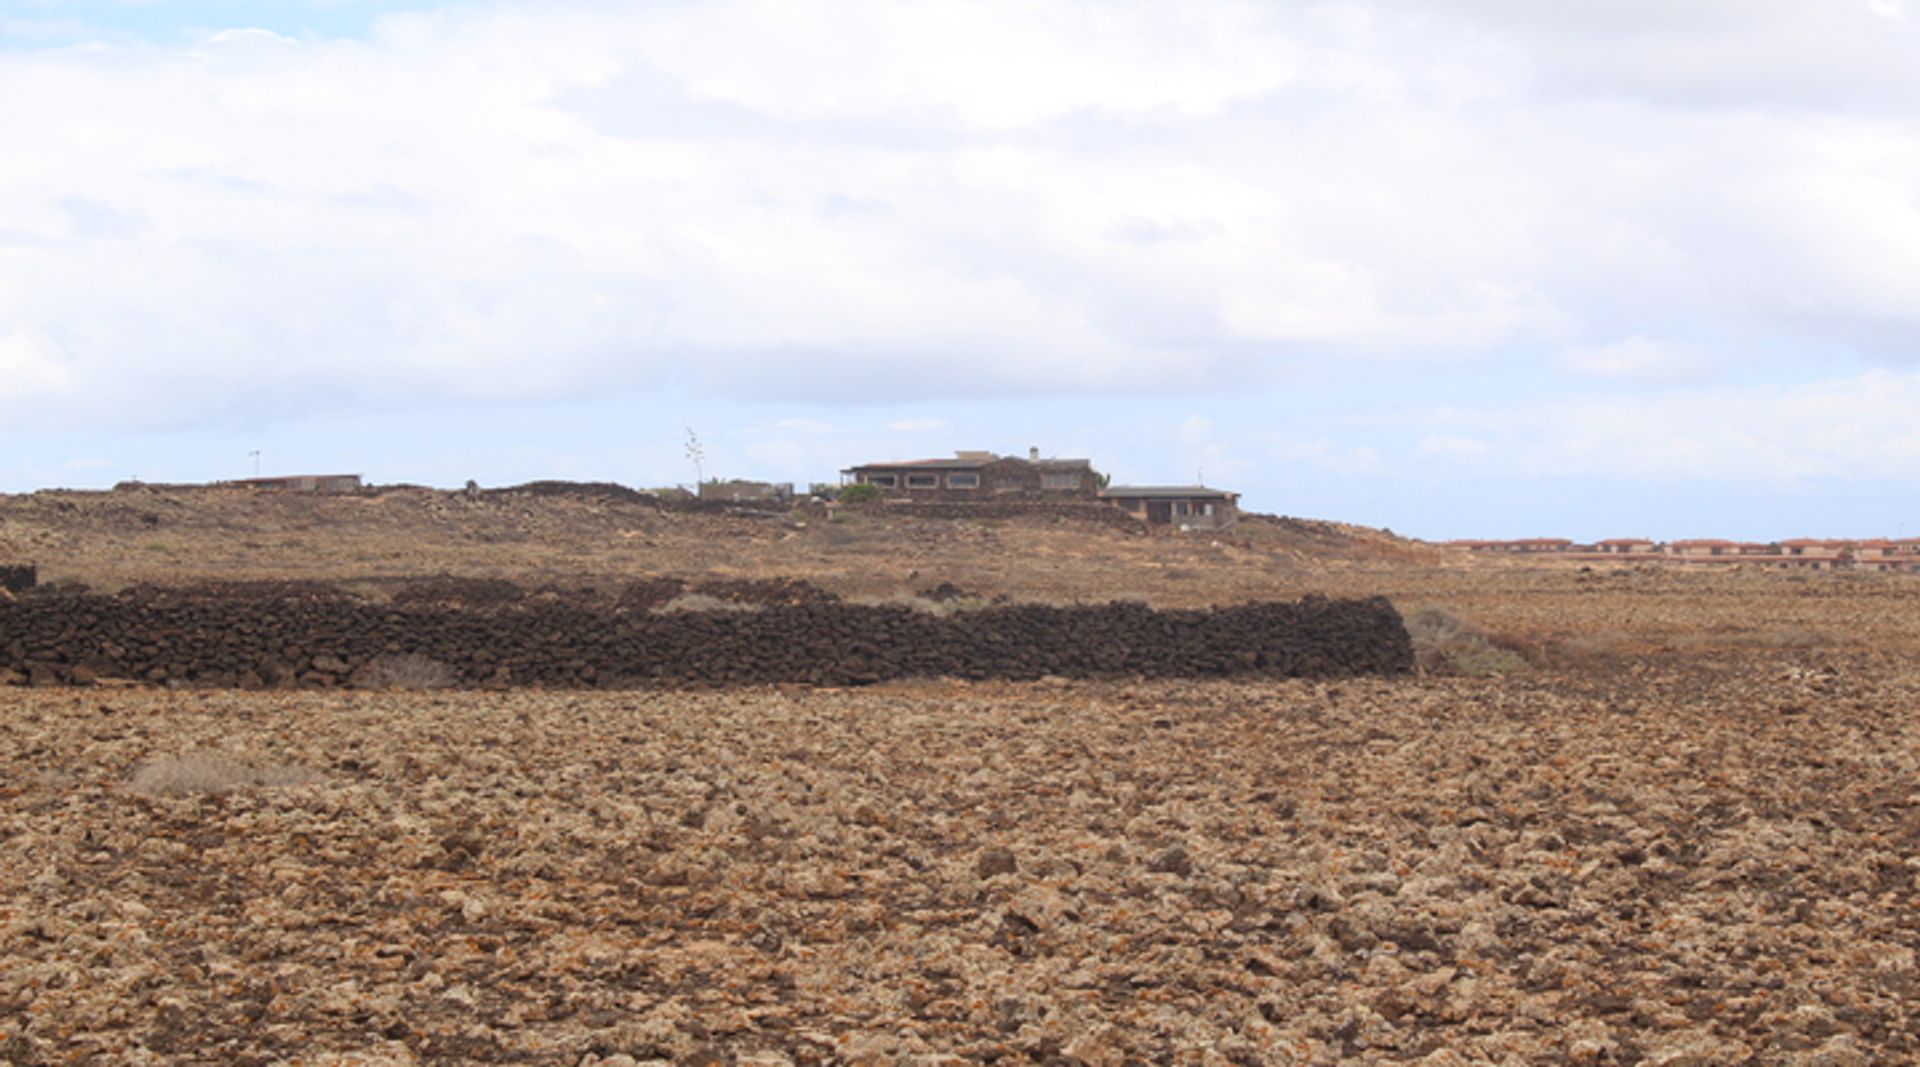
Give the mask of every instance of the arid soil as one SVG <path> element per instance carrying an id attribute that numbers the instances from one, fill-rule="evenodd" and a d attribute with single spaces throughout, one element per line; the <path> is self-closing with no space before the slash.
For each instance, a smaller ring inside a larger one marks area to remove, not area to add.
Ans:
<path id="1" fill-rule="evenodd" d="M 1920 921 L 1918 678 L 1902 664 L 1858 656 L 1662 665 L 1608 680 L 1569 674 L 1306 683 L 928 685 L 682 694 L 266 694 L 12 689 L 0 704 L 6 780 L 0 799 L 0 1047 L 14 1062 L 391 1063 L 964 1063 L 1888 1064 L 1914 1061 Z"/>
<path id="2" fill-rule="evenodd" d="M 334 500 L 137 493 L 0 497 L 0 562 L 37 562 L 43 580 L 115 589 L 138 581 L 305 580 L 403 599 L 409 575 L 567 583 L 801 577 L 849 599 L 895 600 L 947 581 L 974 598 L 1188 607 L 1310 594 L 1387 596 L 1407 615 L 1440 608 L 1459 655 L 1424 659 L 1442 673 L 1334 681 L 913 683 L 681 692 L 242 691 L 128 687 L 0 689 L 0 1063 L 1066 1064 L 1610 1064 L 1829 1067 L 1920 1062 L 1920 579 L 1898 576 L 1492 566 L 1349 526 L 1256 520 L 1225 536 L 1168 537 L 1047 522 L 702 516 L 593 500 L 480 500 L 423 491 Z"/>
<path id="3" fill-rule="evenodd" d="M 1116 597 L 1149 599 L 1158 607 L 1190 607 L 1287 596 L 1304 570 L 1339 561 L 1375 562 L 1438 557 L 1436 552 L 1374 531 L 1328 523 L 1252 519 L 1228 535 L 1175 537 L 1044 518 L 963 520 L 904 518 L 897 509 L 722 515 L 679 512 L 618 498 L 513 494 L 471 498 L 459 493 L 403 489 L 357 496 L 135 490 L 104 493 L 45 493 L 0 497 L 0 561 L 39 562 L 42 583 L 74 579 L 109 591 L 141 581 L 344 579 L 377 588 L 381 580 L 438 574 L 566 583 L 646 577 L 803 577 L 842 596 L 889 596 L 950 582 L 970 592 L 1025 601 L 1102 602 Z"/>

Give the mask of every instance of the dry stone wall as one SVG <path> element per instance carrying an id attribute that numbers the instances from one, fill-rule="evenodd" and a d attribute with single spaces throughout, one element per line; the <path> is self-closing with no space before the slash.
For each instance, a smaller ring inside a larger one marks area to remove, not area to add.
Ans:
<path id="1" fill-rule="evenodd" d="M 22 592 L 32 588 L 37 584 L 37 566 L 30 564 L 24 565 L 0 565 L 0 589 L 9 592 Z"/>
<path id="2" fill-rule="evenodd" d="M 1403 672 L 1414 663 L 1409 639 L 1398 612 L 1384 599 L 1268 602 L 1196 611 L 1160 611 L 1130 603 L 1071 607 L 1008 605 L 938 616 L 906 607 L 788 602 L 746 610 L 666 613 L 535 597 L 483 610 L 435 601 L 373 603 L 342 595 L 242 595 L 148 589 L 107 596 L 40 593 L 0 603 L 0 679 L 41 684 L 86 683 L 103 678 L 224 687 L 324 687 L 390 679 L 393 663 L 432 664 L 438 684 L 465 686 L 639 687 L 792 683 L 847 686 L 912 676 L 1005 679 L 1069 676 L 1207 677 L 1246 674 L 1297 677 Z"/>

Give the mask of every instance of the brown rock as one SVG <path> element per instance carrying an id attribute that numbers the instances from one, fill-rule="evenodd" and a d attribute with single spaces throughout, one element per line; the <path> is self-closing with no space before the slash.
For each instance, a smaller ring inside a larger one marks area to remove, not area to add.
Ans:
<path id="1" fill-rule="evenodd" d="M 1004 849 L 991 848 L 981 851 L 976 862 L 976 875 L 985 880 L 1000 875 L 1017 873 L 1018 863 L 1012 852 Z"/>

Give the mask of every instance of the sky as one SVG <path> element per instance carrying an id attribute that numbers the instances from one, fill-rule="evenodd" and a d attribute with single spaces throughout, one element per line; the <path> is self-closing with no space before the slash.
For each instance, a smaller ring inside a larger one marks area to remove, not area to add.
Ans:
<path id="1" fill-rule="evenodd" d="M 1345 0 L 1339 3 L 765 0 L 423 4 L 358 0 L 0 2 L 0 492 L 337 471 L 440 487 L 566 478 L 661 487 L 713 476 L 828 483 L 854 463 L 982 450 L 1089 458 L 1119 484 L 1197 482 L 1237 490 L 1251 510 L 1355 522 L 1422 537 L 1920 536 L 1920 0 Z"/>

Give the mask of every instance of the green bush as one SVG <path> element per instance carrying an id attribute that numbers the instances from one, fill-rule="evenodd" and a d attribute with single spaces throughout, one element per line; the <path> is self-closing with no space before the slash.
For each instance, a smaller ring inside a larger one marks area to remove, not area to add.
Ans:
<path id="1" fill-rule="evenodd" d="M 883 499 L 883 492 L 878 486 L 868 483 L 854 483 L 842 487 L 838 496 L 838 500 L 843 503 L 854 504 L 875 502 Z"/>

